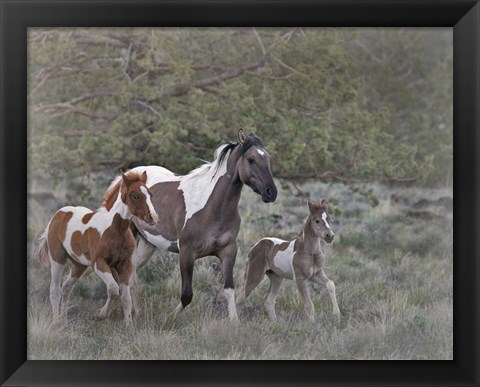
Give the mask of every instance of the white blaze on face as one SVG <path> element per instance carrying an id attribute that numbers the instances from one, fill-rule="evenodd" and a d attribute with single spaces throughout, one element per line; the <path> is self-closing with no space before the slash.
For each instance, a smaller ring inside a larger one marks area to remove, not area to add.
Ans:
<path id="1" fill-rule="evenodd" d="M 326 227 L 331 230 L 331 228 L 328 222 L 327 221 L 327 214 L 328 213 L 324 212 L 322 214 L 322 219 L 324 222 Z"/>
<path id="2" fill-rule="evenodd" d="M 265 151 L 260 149 L 257 149 L 257 151 L 263 158 L 265 154 Z"/>
<path id="3" fill-rule="evenodd" d="M 154 220 L 158 220 L 158 216 L 154 208 L 153 204 L 151 200 L 151 197 L 147 190 L 147 188 L 143 186 L 140 187 L 142 193 L 145 195 L 146 199 L 146 203 L 148 207 L 150 214 L 153 216 Z"/>

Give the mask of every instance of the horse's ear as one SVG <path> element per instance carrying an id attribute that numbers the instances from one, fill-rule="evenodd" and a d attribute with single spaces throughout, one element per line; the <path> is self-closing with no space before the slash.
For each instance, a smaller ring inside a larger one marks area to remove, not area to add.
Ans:
<path id="1" fill-rule="evenodd" d="M 243 144 L 245 142 L 246 136 L 242 128 L 240 128 L 238 132 L 238 140 L 240 144 Z"/>
<path id="2" fill-rule="evenodd" d="M 141 176 L 141 180 L 143 184 L 146 184 L 147 180 L 147 173 L 148 172 L 144 171 Z"/>
<path id="3" fill-rule="evenodd" d="M 326 206 L 328 206 L 328 204 L 326 200 L 324 198 L 321 203 L 321 205 Z"/>
<path id="4" fill-rule="evenodd" d="M 310 213 L 314 212 L 315 208 L 315 204 L 309 197 L 308 201 L 308 205 Z"/>
<path id="5" fill-rule="evenodd" d="M 128 188 L 131 182 L 126 174 L 122 173 L 122 178 L 124 183 Z"/>

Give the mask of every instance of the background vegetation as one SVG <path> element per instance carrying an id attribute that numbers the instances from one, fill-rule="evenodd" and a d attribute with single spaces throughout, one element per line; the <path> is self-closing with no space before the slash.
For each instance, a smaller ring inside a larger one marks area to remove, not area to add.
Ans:
<path id="1" fill-rule="evenodd" d="M 241 199 L 242 226 L 238 241 L 240 247 L 235 273 L 237 285 L 243 283 L 244 260 L 249 248 L 262 236 L 292 238 L 298 232 L 306 214 L 305 196 L 328 197 L 336 216 L 336 241 L 328 250 L 328 274 L 337 284 L 343 319 L 338 326 L 331 321 L 329 300 L 324 290 L 315 287 L 318 322 L 312 326 L 304 320 L 301 303 L 293 284 L 286 285 L 278 300 L 279 325 L 266 321 L 261 305 L 266 283 L 252 295 L 236 326 L 223 319 L 227 314 L 218 296 L 220 271 L 214 257 L 196 262 L 193 305 L 175 320 L 171 313 L 179 298 L 178 256 L 159 252 L 143 272 L 145 313 L 137 319 L 134 332 L 124 332 L 120 314 L 102 322 L 90 320 L 94 310 L 104 301 L 105 289 L 93 274 L 82 279 L 74 291 L 68 324 L 52 324 L 48 301 L 48 271 L 29 263 L 29 353 L 31 358 L 188 358 L 445 359 L 452 358 L 452 84 L 452 34 L 450 29 L 245 28 L 117 29 L 32 29 L 28 32 L 29 176 L 29 244 L 42 231 L 54 211 L 65 204 L 97 208 L 110 181 L 119 170 L 142 164 L 158 164 L 183 174 L 200 164 L 200 159 L 210 160 L 219 142 L 235 140 L 238 127 L 259 134 L 273 158 L 272 171 L 282 189 L 274 205 L 265 205 L 246 188 Z M 110 340 L 112 332 L 119 340 Z"/>

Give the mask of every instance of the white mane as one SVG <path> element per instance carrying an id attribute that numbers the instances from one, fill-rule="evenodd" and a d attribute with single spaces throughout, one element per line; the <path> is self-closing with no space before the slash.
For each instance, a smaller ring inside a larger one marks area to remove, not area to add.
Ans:
<path id="1" fill-rule="evenodd" d="M 221 162 L 222 165 L 218 165 L 220 164 L 219 155 L 223 152 L 224 148 L 228 146 L 228 143 L 220 145 L 215 151 L 214 154 L 214 161 L 210 162 L 203 160 L 204 164 L 201 165 L 188 173 L 188 174 L 183 177 L 187 179 L 198 177 L 209 173 L 210 172 L 214 173 L 221 168 L 224 164 L 226 165 L 228 158 L 230 154 L 230 150 L 226 156 Z"/>

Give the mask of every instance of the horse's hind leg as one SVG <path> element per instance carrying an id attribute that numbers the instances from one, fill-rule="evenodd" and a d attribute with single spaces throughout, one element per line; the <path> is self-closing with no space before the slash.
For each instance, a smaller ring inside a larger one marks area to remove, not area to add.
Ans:
<path id="1" fill-rule="evenodd" d="M 275 312 L 275 304 L 277 295 L 283 280 L 283 278 L 279 276 L 269 269 L 266 274 L 269 278 L 270 284 L 267 294 L 265 298 L 264 305 L 270 320 L 274 321 L 278 320 Z"/>
<path id="2" fill-rule="evenodd" d="M 50 293 L 49 295 L 53 313 L 54 319 L 58 319 L 60 315 L 60 306 L 62 294 L 61 282 L 64 268 L 66 260 L 61 263 L 50 257 L 51 264 L 50 269 L 51 274 Z"/>
<path id="3" fill-rule="evenodd" d="M 74 261 L 71 262 L 73 266 L 68 276 L 65 280 L 62 286 L 61 308 L 63 313 L 66 315 L 68 304 L 69 298 L 73 289 L 74 285 L 78 279 L 84 272 L 86 270 L 87 266 L 82 265 Z"/>
<path id="4" fill-rule="evenodd" d="M 262 280 L 264 278 L 266 266 L 266 262 L 265 258 L 266 252 L 258 243 L 249 253 L 248 258 L 247 265 L 245 271 L 245 283 L 243 292 L 240 295 L 237 302 L 238 305 L 242 305 L 246 299 L 250 294 L 258 285 Z"/>
<path id="5" fill-rule="evenodd" d="M 107 300 L 103 307 L 97 310 L 94 316 L 101 319 L 106 318 L 110 315 L 111 310 L 111 306 L 113 298 L 119 296 L 119 287 L 113 276 L 109 267 L 104 261 L 96 261 L 94 265 L 94 272 L 103 280 L 107 287 Z"/>

